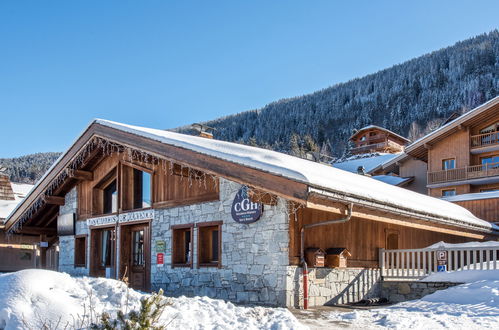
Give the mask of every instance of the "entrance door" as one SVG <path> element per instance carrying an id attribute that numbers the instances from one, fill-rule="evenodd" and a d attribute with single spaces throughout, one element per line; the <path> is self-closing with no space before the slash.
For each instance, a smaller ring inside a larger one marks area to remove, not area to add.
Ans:
<path id="1" fill-rule="evenodd" d="M 138 290 L 146 291 L 149 289 L 150 249 L 149 224 L 140 224 L 136 225 L 125 225 L 121 227 L 121 252 L 120 261 L 121 265 L 120 269 L 121 273 L 121 277 L 126 274 L 131 287 Z"/>

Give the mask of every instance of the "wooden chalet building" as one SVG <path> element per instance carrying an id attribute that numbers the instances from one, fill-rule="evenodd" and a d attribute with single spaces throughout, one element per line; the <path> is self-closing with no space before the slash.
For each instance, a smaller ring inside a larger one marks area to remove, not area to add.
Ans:
<path id="1" fill-rule="evenodd" d="M 414 190 L 422 192 L 426 189 L 427 193 L 431 196 L 454 202 L 468 209 L 478 217 L 493 222 L 499 222 L 499 96 L 460 116 L 455 116 L 440 128 L 409 145 L 405 149 L 405 153 L 389 161 L 382 166 L 385 171 L 392 171 L 396 166 L 400 176 L 414 176 Z"/>
<path id="2" fill-rule="evenodd" d="M 361 154 L 377 152 L 388 153 L 396 153 L 404 151 L 404 146 L 410 142 L 410 140 L 387 129 L 374 125 L 370 125 L 360 129 L 351 136 L 350 140 L 355 144 L 351 151 L 352 154 Z"/>
<path id="3" fill-rule="evenodd" d="M 328 166 L 272 151 L 223 141 L 100 120 L 95 120 L 51 168 L 6 221 L 5 230 L 11 234 L 35 235 L 59 250 L 59 270 L 72 274 L 121 278 L 127 276 L 132 287 L 143 290 L 163 289 L 169 295 L 203 295 L 235 301 L 284 306 L 300 306 L 303 302 L 302 268 L 305 260 L 310 267 L 308 300 L 310 305 L 357 300 L 376 294 L 379 279 L 378 256 L 380 248 L 422 248 L 439 241 L 456 242 L 497 238 L 499 228 L 476 217 L 460 206 Z M 321 267 L 326 252 L 334 253 L 338 264 Z M 352 296 L 351 287 L 361 288 Z"/>

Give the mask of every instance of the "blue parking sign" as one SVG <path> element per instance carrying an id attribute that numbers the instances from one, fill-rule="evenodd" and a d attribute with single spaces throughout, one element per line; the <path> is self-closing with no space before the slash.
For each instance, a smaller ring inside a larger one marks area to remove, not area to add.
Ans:
<path id="1" fill-rule="evenodd" d="M 437 265 L 437 272 L 446 272 L 446 265 Z"/>

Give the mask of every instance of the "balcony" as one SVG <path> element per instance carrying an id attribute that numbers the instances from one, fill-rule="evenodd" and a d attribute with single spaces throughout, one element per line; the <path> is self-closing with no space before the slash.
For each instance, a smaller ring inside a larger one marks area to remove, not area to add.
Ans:
<path id="1" fill-rule="evenodd" d="M 488 163 L 481 165 L 476 165 L 468 166 L 460 168 L 438 171 L 432 172 L 428 172 L 428 185 L 462 181 L 466 181 L 494 177 L 499 177 L 499 163 Z"/>
<path id="2" fill-rule="evenodd" d="M 399 144 L 384 138 L 372 139 L 365 141 L 366 145 L 359 146 L 351 149 L 352 154 L 359 154 L 372 152 L 376 151 L 380 152 L 381 151 L 393 151 L 397 152 L 399 151 L 403 151 L 403 147 Z"/>
<path id="3" fill-rule="evenodd" d="M 495 150 L 499 150 L 499 132 L 492 132 L 476 135 L 471 136 L 470 143 L 471 153 L 475 153 L 480 150 L 484 152 Z"/>

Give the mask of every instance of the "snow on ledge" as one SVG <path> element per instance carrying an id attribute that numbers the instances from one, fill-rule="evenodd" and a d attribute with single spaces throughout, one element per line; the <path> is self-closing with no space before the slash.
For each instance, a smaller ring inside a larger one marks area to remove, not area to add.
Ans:
<path id="1" fill-rule="evenodd" d="M 486 199 L 499 198 L 499 190 L 497 191 L 484 192 L 476 193 L 471 193 L 452 196 L 444 197 L 441 199 L 451 202 L 467 201 L 480 200 Z"/>

